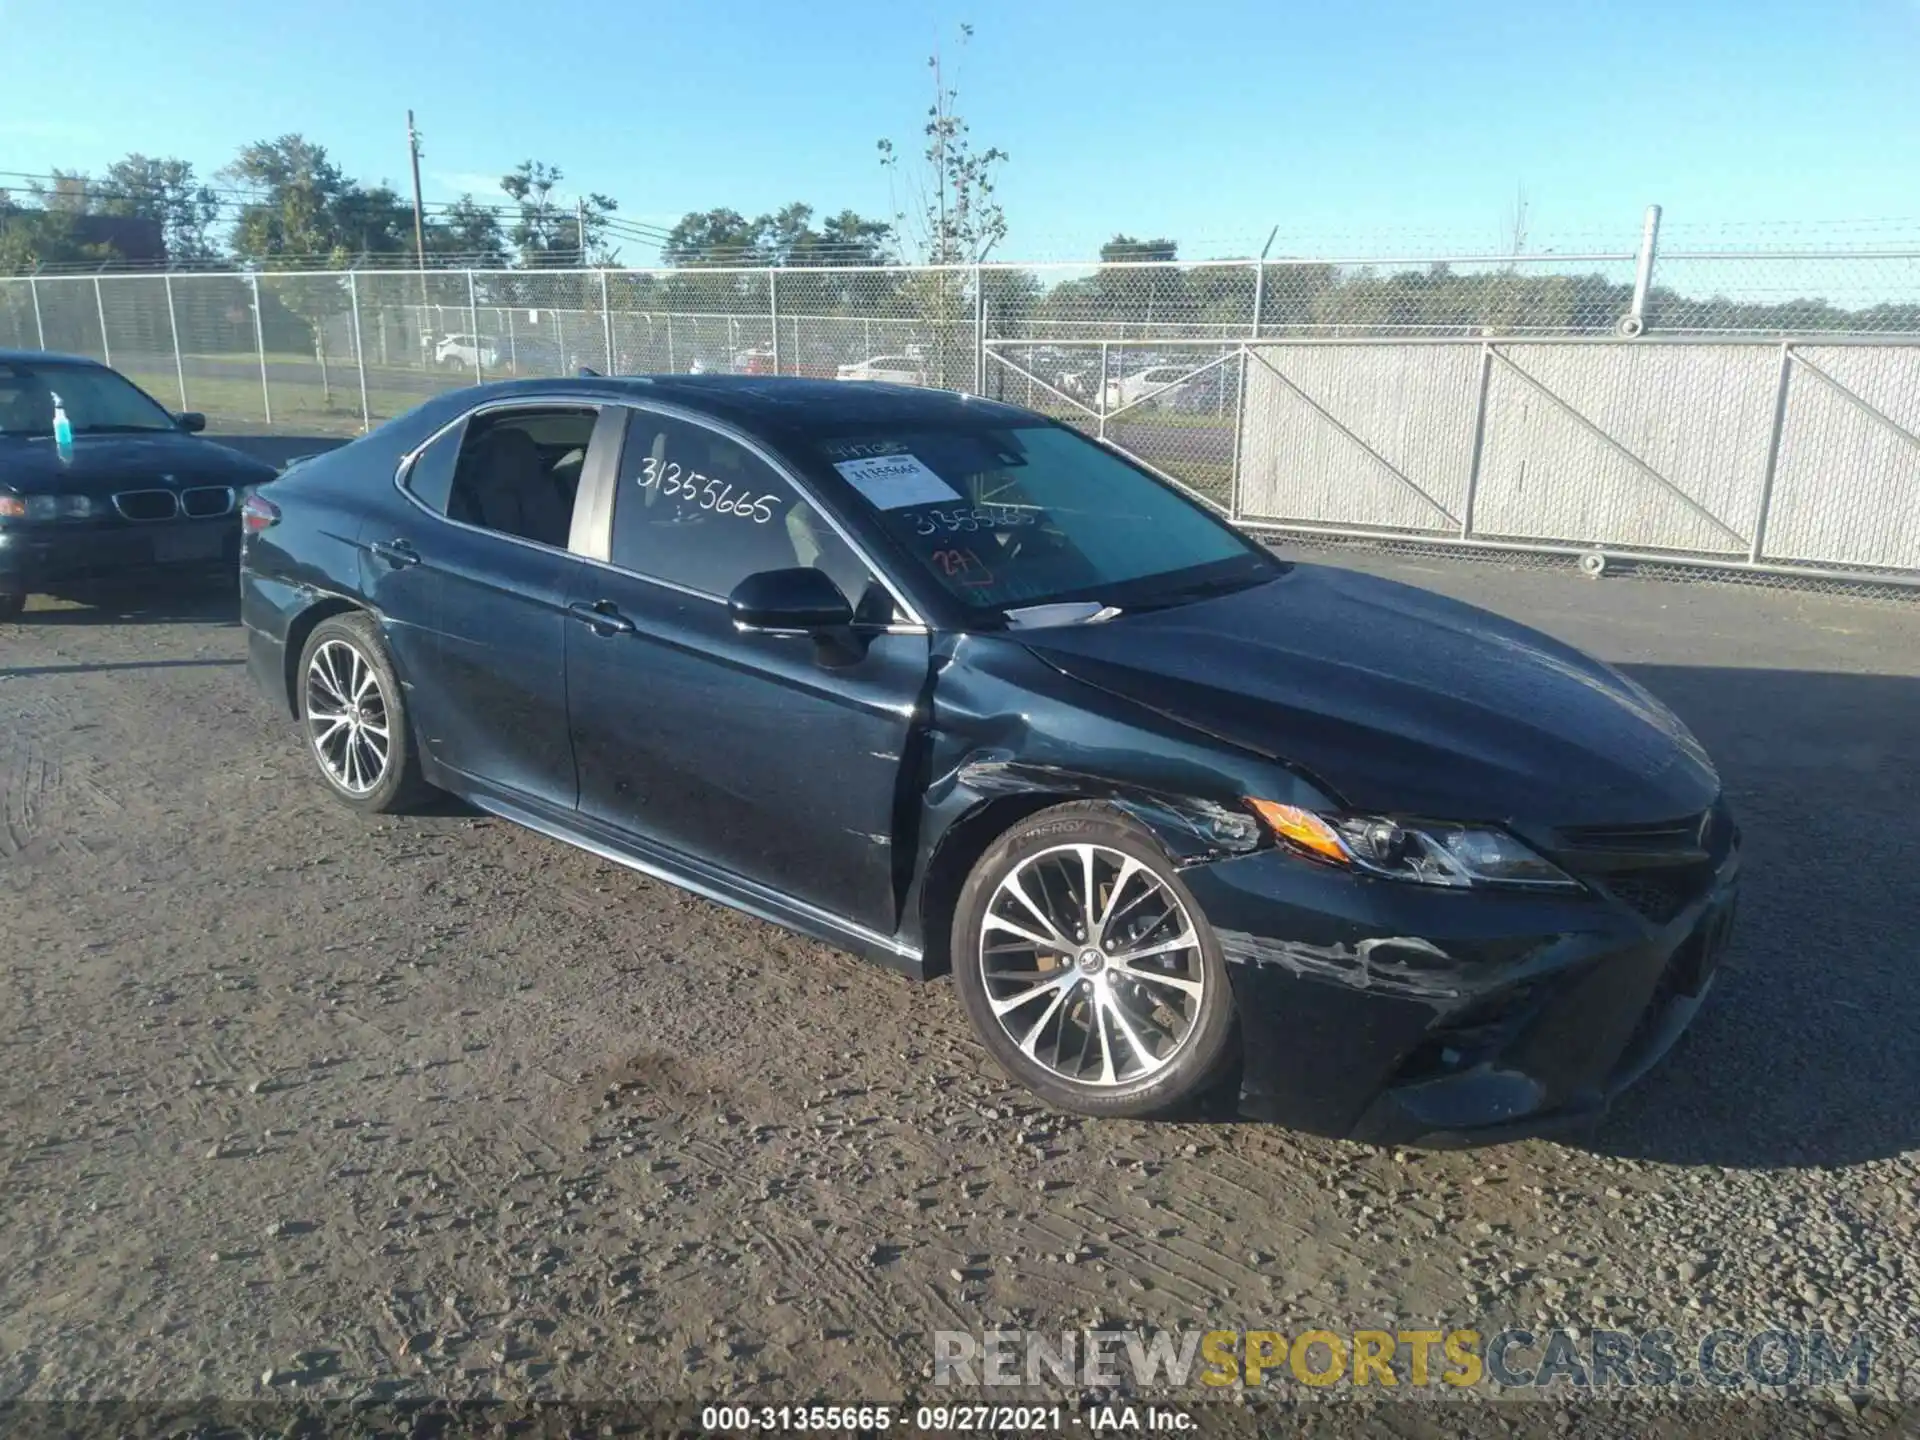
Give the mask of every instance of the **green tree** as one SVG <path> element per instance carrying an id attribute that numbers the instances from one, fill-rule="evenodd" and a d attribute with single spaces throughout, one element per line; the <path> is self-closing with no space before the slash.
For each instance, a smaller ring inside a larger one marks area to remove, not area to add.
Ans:
<path id="1" fill-rule="evenodd" d="M 147 220 L 160 225 L 170 263 L 203 264 L 218 258 L 221 250 L 212 233 L 222 207 L 213 187 L 197 182 L 192 162 L 175 158 L 154 158 L 135 152 L 110 165 L 98 190 L 94 213 Z"/>
<path id="2" fill-rule="evenodd" d="M 590 192 L 576 207 L 556 203 L 552 194 L 565 175 L 557 166 L 529 159 L 501 178 L 500 189 L 519 207 L 519 215 L 507 234 L 521 261 L 527 268 L 617 264 L 618 253 L 606 244 L 606 219 L 618 206 L 611 197 Z"/>
<path id="3" fill-rule="evenodd" d="M 996 195 L 996 172 L 1010 157 L 999 146 L 975 151 L 968 124 L 958 112 L 959 93 L 937 49 L 927 62 L 932 74 L 934 95 L 922 131 L 922 164 L 908 169 L 892 139 L 877 141 L 881 164 L 893 180 L 897 231 L 915 241 L 922 262 L 932 264 L 972 263 L 983 259 L 1006 234 L 1006 219 Z M 972 25 L 961 24 L 959 44 L 963 48 L 973 37 Z"/>
<path id="4" fill-rule="evenodd" d="M 869 219 L 848 208 L 824 220 L 817 229 L 813 223 L 814 207 L 797 201 L 751 220 L 729 207 L 686 214 L 671 230 L 661 250 L 663 261 L 672 266 L 743 266 L 774 265 L 792 267 L 869 266 L 890 264 L 892 227 L 885 222 Z"/>
<path id="5" fill-rule="evenodd" d="M 82 216 L 93 212 L 94 195 L 91 177 L 85 172 L 65 171 L 53 166 L 51 170 L 52 185 L 46 185 L 37 180 L 29 181 L 29 187 L 42 210 L 50 214 Z"/>
<path id="6" fill-rule="evenodd" d="M 43 268 L 84 264 L 103 265 L 118 257 L 110 246 L 82 241 L 76 234 L 72 211 L 19 205 L 6 190 L 0 190 L 0 274 L 30 273 Z"/>
<path id="7" fill-rule="evenodd" d="M 661 258 L 665 264 L 676 267 L 761 265 L 769 262 L 761 247 L 762 229 L 767 217 L 751 222 L 734 209 L 718 208 L 703 212 L 688 212 L 671 230 L 661 249 Z"/>
<path id="8" fill-rule="evenodd" d="M 245 146 L 221 175 L 262 192 L 260 199 L 243 207 L 230 240 L 235 256 L 256 268 L 309 270 L 344 267 L 371 256 L 407 254 L 412 248 L 411 211 L 389 186 L 363 187 L 332 162 L 324 148 L 295 133 Z M 350 310 L 350 292 L 342 277 L 300 274 L 262 286 L 262 327 L 267 330 L 272 301 L 294 320 L 294 333 L 303 328 L 319 366 L 325 403 L 332 403 L 327 339 L 328 329 Z"/>
<path id="9" fill-rule="evenodd" d="M 344 265 L 365 257 L 408 253 L 412 248 L 411 210 L 390 186 L 364 187 L 341 171 L 322 147 L 295 133 L 245 146 L 220 175 L 263 192 L 261 198 L 243 207 L 234 226 L 230 244 L 237 257 L 256 266 L 322 267 Z"/>
<path id="10" fill-rule="evenodd" d="M 437 215 L 430 218 L 424 229 L 425 246 L 429 254 L 476 268 L 504 268 L 509 259 L 505 234 L 497 212 L 480 204 L 469 194 L 464 194 Z"/>

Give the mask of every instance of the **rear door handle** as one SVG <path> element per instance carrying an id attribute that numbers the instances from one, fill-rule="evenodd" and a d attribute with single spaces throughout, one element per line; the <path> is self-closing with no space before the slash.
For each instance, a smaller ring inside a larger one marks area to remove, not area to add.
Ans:
<path id="1" fill-rule="evenodd" d="M 374 542 L 369 545 L 369 551 L 395 568 L 403 568 L 420 563 L 421 558 L 410 542 L 401 537 L 388 542 Z"/>
<path id="2" fill-rule="evenodd" d="M 606 636 L 634 634 L 637 628 L 634 622 L 620 612 L 613 602 L 603 600 L 596 602 L 575 602 L 569 605 L 569 613 L 575 618 L 589 625 L 597 635 Z"/>

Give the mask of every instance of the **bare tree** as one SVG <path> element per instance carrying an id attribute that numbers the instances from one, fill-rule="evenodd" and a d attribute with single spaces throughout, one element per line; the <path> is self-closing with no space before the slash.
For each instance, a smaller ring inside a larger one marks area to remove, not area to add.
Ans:
<path id="1" fill-rule="evenodd" d="M 892 179 L 897 233 L 914 241 L 925 263 L 945 264 L 978 262 L 1006 235 L 1006 220 L 995 193 L 995 170 L 1010 157 L 999 146 L 974 151 L 967 122 L 959 115 L 957 75 L 948 70 L 938 45 L 927 61 L 933 80 L 934 96 L 923 127 L 922 164 L 908 168 L 892 140 L 878 141 L 881 163 Z M 959 45 L 964 48 L 973 35 L 972 25 L 959 26 Z"/>

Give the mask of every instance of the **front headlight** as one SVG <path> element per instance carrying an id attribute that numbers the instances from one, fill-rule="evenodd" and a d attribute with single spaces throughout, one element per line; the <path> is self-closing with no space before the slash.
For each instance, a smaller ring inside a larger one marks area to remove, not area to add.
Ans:
<path id="1" fill-rule="evenodd" d="M 24 518 L 31 521 L 52 521 L 67 519 L 87 518 L 95 513 L 95 504 L 89 496 L 72 494 L 36 494 L 25 497 Z"/>
<path id="2" fill-rule="evenodd" d="M 1495 828 L 1424 821 L 1400 821 L 1376 816 L 1318 813 L 1282 803 L 1249 798 L 1247 803 L 1279 840 L 1312 858 L 1373 875 L 1431 885 L 1460 888 L 1482 885 L 1578 890 L 1581 884 L 1506 832 Z"/>

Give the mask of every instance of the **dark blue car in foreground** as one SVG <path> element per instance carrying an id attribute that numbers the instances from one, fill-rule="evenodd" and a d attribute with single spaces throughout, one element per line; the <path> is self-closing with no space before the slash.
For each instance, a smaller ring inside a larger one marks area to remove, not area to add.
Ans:
<path id="1" fill-rule="evenodd" d="M 299 724 L 322 779 L 361 811 L 400 810 L 436 786 L 502 817 L 918 976 L 950 971 L 981 1040 L 1009 1074 L 1055 1105 L 1095 1115 L 1161 1115 L 1232 1084 L 1246 1113 L 1377 1142 L 1463 1143 L 1535 1132 L 1595 1115 L 1672 1044 L 1707 991 L 1730 929 L 1739 841 L 1710 761 L 1670 711 L 1621 674 L 1533 630 L 1419 590 L 1327 567 L 1285 563 L 1140 466 L 1049 418 L 938 391 L 763 377 L 582 378 L 499 384 L 445 396 L 264 486 L 245 504 L 242 591 L 252 673 Z"/>

